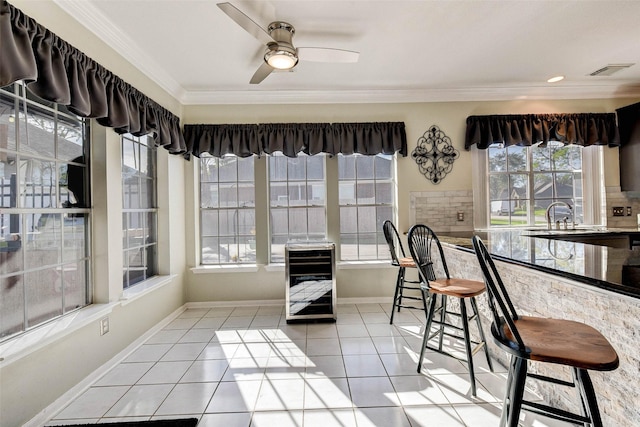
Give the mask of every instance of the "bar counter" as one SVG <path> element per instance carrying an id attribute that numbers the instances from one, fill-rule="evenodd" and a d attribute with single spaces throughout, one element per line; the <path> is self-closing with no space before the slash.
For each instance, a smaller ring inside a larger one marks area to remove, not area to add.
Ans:
<path id="1" fill-rule="evenodd" d="M 628 243 L 622 248 L 585 243 L 574 239 L 587 241 L 598 237 L 616 239 L 626 236 L 632 241 L 640 235 L 638 230 L 612 229 L 554 231 L 538 230 L 497 229 L 489 230 L 458 232 L 442 232 L 437 234 L 441 241 L 449 244 L 460 250 L 473 252 L 471 237 L 477 234 L 484 242 L 494 258 L 506 262 L 520 265 L 580 282 L 606 290 L 640 299 L 640 250 L 628 249 Z"/>
<path id="2" fill-rule="evenodd" d="M 613 244 L 624 236 L 630 236 L 639 230 L 579 230 L 562 233 L 557 231 L 500 229 L 500 230 L 438 233 L 451 274 L 456 277 L 482 281 L 482 273 L 472 247 L 471 237 L 476 234 L 481 237 L 492 254 L 510 296 L 520 314 L 541 317 L 570 319 L 593 326 L 607 338 L 618 353 L 621 365 L 614 372 L 590 372 L 598 398 L 599 405 L 605 427 L 640 427 L 640 407 L 637 403 L 640 375 L 640 356 L 638 352 L 638 332 L 640 328 L 640 281 L 637 273 L 640 269 L 640 250 L 629 250 L 629 242 L 625 243 L 626 249 L 574 241 L 592 239 Z M 574 389 L 546 384 L 540 384 L 534 388 L 548 403 L 569 410 L 579 408 L 580 403 Z M 570 375 L 561 365 L 533 364 L 531 371 L 570 380 Z M 485 298 L 479 298 L 480 315 L 486 331 L 493 320 Z M 488 344 L 492 356 L 507 367 L 509 362 L 507 353 L 498 349 L 491 339 Z M 573 241 L 559 240 L 570 237 Z"/>

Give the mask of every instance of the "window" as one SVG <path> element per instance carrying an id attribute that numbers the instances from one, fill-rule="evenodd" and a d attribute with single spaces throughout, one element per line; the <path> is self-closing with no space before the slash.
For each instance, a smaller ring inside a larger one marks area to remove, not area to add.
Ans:
<path id="1" fill-rule="evenodd" d="M 222 158 L 217 158 L 206 155 L 200 159 L 201 264 L 243 264 L 256 262 L 254 157 L 240 158 L 233 156 L 226 156 Z"/>
<path id="2" fill-rule="evenodd" d="M 546 225 L 545 211 L 553 202 L 566 202 L 572 209 L 560 204 L 553 206 L 550 215 L 551 223 L 573 217 L 574 222 L 583 224 L 583 203 L 582 166 L 583 147 L 574 145 L 565 146 L 551 142 L 545 147 L 530 147 L 512 146 L 508 147 L 492 146 L 487 149 L 488 191 L 490 210 L 490 226 L 495 227 L 505 226 Z"/>
<path id="3" fill-rule="evenodd" d="M 88 235 L 90 215 L 89 205 L 88 140 L 88 127 L 85 122 L 59 105 L 41 100 L 32 95 L 22 83 L 0 88 L 0 339 L 7 338 L 89 304 L 91 299 L 90 251 Z"/>
<path id="4" fill-rule="evenodd" d="M 321 155 L 308 156 L 300 153 L 295 159 L 277 153 L 270 156 L 268 164 L 269 174 L 270 220 L 271 247 L 270 256 L 270 261 L 274 263 L 284 262 L 284 246 L 288 240 L 316 240 L 326 238 L 325 156 Z"/>
<path id="5" fill-rule="evenodd" d="M 359 260 L 388 259 L 389 253 L 382 231 L 382 225 L 386 219 L 393 219 L 394 209 L 394 157 L 387 155 L 368 156 L 358 155 L 338 155 L 339 181 L 340 229 L 341 260 Z"/>
<path id="6" fill-rule="evenodd" d="M 156 148 L 149 137 L 136 137 L 129 134 L 122 136 L 122 166 L 123 210 L 123 290 L 157 274 L 157 219 L 156 178 Z"/>
<path id="7" fill-rule="evenodd" d="M 207 155 L 200 158 L 200 207 L 201 265 L 235 265 L 263 263 L 283 263 L 286 242 L 324 240 L 331 235 L 342 254 L 341 261 L 387 260 L 389 256 L 382 229 L 382 222 L 395 216 L 395 156 L 340 155 L 333 157 L 300 154 L 295 159 L 276 153 L 261 159 L 255 157 L 239 158 L 232 156 L 217 158 Z M 327 202 L 327 191 L 333 191 L 329 199 L 332 203 Z M 261 244 L 260 238 L 270 239 Z"/>

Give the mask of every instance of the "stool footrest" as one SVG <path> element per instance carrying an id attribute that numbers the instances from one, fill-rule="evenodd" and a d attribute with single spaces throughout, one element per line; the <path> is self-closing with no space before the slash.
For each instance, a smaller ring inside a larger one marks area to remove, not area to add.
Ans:
<path id="1" fill-rule="evenodd" d="M 456 312 L 448 311 L 449 310 L 445 311 L 445 316 L 450 315 L 448 316 L 453 316 L 459 318 L 463 317 L 460 313 Z M 469 321 L 470 320 L 474 320 L 476 319 L 478 315 L 477 314 L 473 314 L 473 315 L 467 317 Z M 435 313 L 440 314 L 442 310 L 442 307 L 439 307 L 434 310 L 434 315 L 437 314 Z M 437 320 L 433 320 L 434 323 L 438 322 Z"/>
<path id="2" fill-rule="evenodd" d="M 402 294 L 404 291 L 408 291 L 421 292 L 421 288 L 417 287 L 406 286 L 402 286 L 399 291 L 401 291 L 396 298 L 396 299 L 405 298 L 417 298 L 421 300 L 423 298 L 421 297 L 414 297 L 406 296 Z"/>
<path id="3" fill-rule="evenodd" d="M 527 373 L 527 377 L 542 381 L 548 382 L 564 386 L 571 387 L 575 387 L 575 383 L 573 382 L 572 382 L 551 377 L 533 373 Z"/>
<path id="4" fill-rule="evenodd" d="M 466 363 L 467 359 L 465 358 L 459 357 L 453 354 L 443 350 L 438 347 L 434 347 L 430 345 L 427 345 L 426 348 L 433 351 L 449 356 L 461 361 L 465 361 Z M 470 342 L 476 346 L 471 350 L 472 356 L 474 355 L 479 351 L 484 348 L 485 344 L 484 342 L 480 342 L 480 343 L 471 341 L 473 342 Z"/>
<path id="5" fill-rule="evenodd" d="M 528 410 L 528 411 L 566 422 L 570 422 L 578 424 L 590 423 L 591 422 L 590 418 L 547 405 L 524 400 L 522 402 L 522 409 Z"/>
<path id="6" fill-rule="evenodd" d="M 406 305 L 402 305 L 396 304 L 395 307 L 400 308 L 409 309 L 413 309 L 417 310 L 424 311 L 424 308 L 419 306 Z M 404 298 L 406 298 L 405 296 Z"/>

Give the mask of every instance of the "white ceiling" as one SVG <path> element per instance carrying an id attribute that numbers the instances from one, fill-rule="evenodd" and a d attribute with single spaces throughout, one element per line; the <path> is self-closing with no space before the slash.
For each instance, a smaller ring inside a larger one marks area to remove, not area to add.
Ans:
<path id="1" fill-rule="evenodd" d="M 402 102 L 480 100 L 597 98 L 604 97 L 640 97 L 640 1 L 589 0 L 563 1 L 512 0 L 352 1 L 231 1 L 256 22 L 266 27 L 273 18 L 289 22 L 297 29 L 293 41 L 297 47 L 328 47 L 360 51 L 360 60 L 355 64 L 300 62 L 292 72 L 271 73 L 260 85 L 250 85 L 248 81 L 261 63 L 265 47 L 222 12 L 212 0 L 55 0 L 60 6 L 184 104 L 367 102 Z M 593 77 L 588 75 L 608 64 L 637 63 L 613 75 Z M 558 74 L 567 76 L 565 80 L 554 84 L 545 83 L 547 79 Z"/>

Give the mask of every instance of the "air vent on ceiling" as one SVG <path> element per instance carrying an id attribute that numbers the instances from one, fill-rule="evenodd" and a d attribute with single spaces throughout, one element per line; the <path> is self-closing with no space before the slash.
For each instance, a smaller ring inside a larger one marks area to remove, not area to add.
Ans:
<path id="1" fill-rule="evenodd" d="M 634 65 L 633 63 L 628 63 L 626 64 L 610 64 L 593 72 L 588 75 L 593 76 L 610 76 L 619 71 L 623 69 L 628 68 Z"/>

